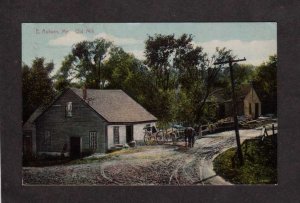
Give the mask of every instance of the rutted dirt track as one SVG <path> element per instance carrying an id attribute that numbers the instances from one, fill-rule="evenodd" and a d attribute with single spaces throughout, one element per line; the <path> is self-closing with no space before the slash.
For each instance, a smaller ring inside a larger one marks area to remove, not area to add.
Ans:
<path id="1" fill-rule="evenodd" d="M 145 147 L 140 147 L 140 149 L 129 153 L 121 153 L 117 156 L 87 164 L 68 165 L 45 167 L 23 167 L 23 184 L 36 185 L 36 184 L 67 185 L 175 185 L 230 184 L 214 173 L 212 163 L 213 159 L 221 152 L 236 145 L 235 139 L 235 135 L 233 131 L 229 131 L 206 136 L 196 141 L 194 148 L 186 149 L 181 142 L 177 146 L 169 145 L 161 145 Z M 248 138 L 255 137 L 260 135 L 260 131 L 256 130 L 240 130 L 241 140 L 242 141 Z"/>

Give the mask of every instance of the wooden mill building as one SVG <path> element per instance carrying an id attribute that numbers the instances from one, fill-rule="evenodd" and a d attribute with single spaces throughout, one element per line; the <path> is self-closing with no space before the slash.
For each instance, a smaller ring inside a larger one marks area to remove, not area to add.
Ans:
<path id="1" fill-rule="evenodd" d="M 39 108 L 31 116 L 27 122 L 23 125 L 24 147 L 24 153 L 56 155 L 61 155 L 62 153 L 66 156 L 72 155 L 76 156 L 84 154 L 88 154 L 96 152 L 101 153 L 105 153 L 116 145 L 128 143 L 132 141 L 143 142 L 144 132 L 143 128 L 147 125 L 153 126 L 156 124 L 157 118 L 150 113 L 124 92 L 121 90 L 105 90 L 69 88 L 64 91 L 45 109 Z"/>

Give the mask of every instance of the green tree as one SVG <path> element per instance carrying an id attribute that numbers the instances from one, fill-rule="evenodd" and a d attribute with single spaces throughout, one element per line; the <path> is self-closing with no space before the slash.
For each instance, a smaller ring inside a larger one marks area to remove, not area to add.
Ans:
<path id="1" fill-rule="evenodd" d="M 49 104 L 53 99 L 55 95 L 55 90 L 54 92 L 53 83 L 50 74 L 53 70 L 54 66 L 53 62 L 45 63 L 45 58 L 35 58 L 32 63 L 31 67 L 25 64 L 22 65 L 22 80 L 23 84 L 22 88 L 23 104 L 23 121 L 25 122 L 34 111 L 40 106 Z"/>
<path id="2" fill-rule="evenodd" d="M 156 87 L 161 88 L 165 90 L 169 89 L 170 85 L 170 72 L 172 71 L 173 67 L 174 54 L 176 46 L 176 40 L 173 33 L 173 35 L 167 35 L 155 34 L 154 37 L 150 36 L 148 36 L 148 38 L 145 42 L 145 53 L 146 59 L 145 63 L 150 69 L 153 74 L 155 82 Z"/>
<path id="3" fill-rule="evenodd" d="M 172 97 L 172 91 L 165 91 L 155 86 L 155 80 L 153 80 L 151 72 L 148 69 L 141 61 L 137 59 L 131 54 L 126 53 L 122 48 L 116 47 L 112 49 L 111 48 L 110 57 L 104 65 L 104 71 L 106 75 L 108 82 L 106 88 L 111 89 L 122 89 L 128 94 L 141 104 L 149 111 L 160 119 L 163 123 L 172 117 L 169 104 Z"/>
<path id="4" fill-rule="evenodd" d="M 61 67 L 57 73 L 55 77 L 56 81 L 55 87 L 59 90 L 63 89 L 68 86 L 71 86 L 74 81 L 78 84 L 84 84 L 89 88 L 99 88 L 104 85 L 105 81 L 106 80 L 102 74 L 104 60 L 109 54 L 109 48 L 113 47 L 112 43 L 107 41 L 103 39 L 97 39 L 93 41 L 83 41 L 78 43 L 74 45 L 70 54 L 66 56 L 63 62 Z"/>
<path id="5" fill-rule="evenodd" d="M 205 122 L 209 118 L 213 118 L 216 113 L 215 111 L 216 109 L 214 105 L 208 105 L 206 101 L 214 92 L 218 88 L 218 84 L 217 79 L 220 72 L 224 67 L 221 65 L 214 66 L 213 63 L 216 61 L 222 61 L 227 59 L 230 57 L 234 57 L 231 50 L 227 50 L 226 48 L 221 48 L 223 49 L 216 48 L 216 52 L 210 59 L 206 53 L 204 53 L 201 47 L 197 47 L 189 53 L 194 53 L 192 56 L 195 58 L 193 63 L 188 62 L 190 61 L 189 56 L 187 59 L 187 63 L 185 62 L 181 67 L 184 73 L 179 76 L 181 77 L 179 80 L 185 79 L 186 82 L 180 81 L 183 85 L 183 89 L 191 100 L 192 108 L 194 109 L 190 115 L 193 125 L 201 122 Z"/>
<path id="6" fill-rule="evenodd" d="M 274 112 L 272 113 L 277 113 L 277 55 L 274 55 L 270 56 L 268 61 L 263 63 L 259 66 L 256 69 L 253 82 L 256 87 L 260 90 L 263 97 L 262 99 L 270 105 L 271 107 L 270 111 Z"/>
<path id="7" fill-rule="evenodd" d="M 236 63 L 233 67 L 233 76 L 235 80 L 235 87 L 236 91 L 239 91 L 243 84 L 244 85 L 252 84 L 254 76 L 256 67 L 250 64 L 240 64 Z M 228 67 L 221 69 L 216 79 L 215 85 L 223 89 L 224 97 L 226 99 L 231 99 L 231 91 L 230 76 L 230 72 L 229 67 Z"/>
<path id="8" fill-rule="evenodd" d="M 81 87 L 84 83 L 89 88 L 100 88 L 100 82 L 101 82 L 102 86 L 101 88 L 114 89 L 122 89 L 128 94 L 144 106 L 147 110 L 161 118 L 159 112 L 165 111 L 158 101 L 158 89 L 154 87 L 148 68 L 139 60 L 135 58 L 132 54 L 126 53 L 122 48 L 115 46 L 111 43 L 104 40 L 97 40 L 91 42 L 85 41 L 75 44 L 72 49 L 72 53 L 65 57 L 61 67 L 55 77 L 56 81 L 55 85 L 56 89 L 60 90 L 70 86 Z M 98 53 L 99 49 L 100 49 L 100 53 Z"/>
<path id="9" fill-rule="evenodd" d="M 126 53 L 122 48 L 118 47 L 115 47 L 111 49 L 109 58 L 105 63 L 103 69 L 103 73 L 108 83 L 107 88 L 119 88 L 123 89 L 127 88 L 134 88 L 131 84 L 135 78 L 133 77 L 143 73 L 139 70 L 142 68 L 142 63 L 131 54 Z M 137 79 L 139 78 L 138 76 Z"/>
<path id="10" fill-rule="evenodd" d="M 176 39 L 174 35 L 160 35 L 149 36 L 145 43 L 146 65 L 149 67 L 155 81 L 155 87 L 159 89 L 162 94 L 170 94 L 170 90 L 176 90 L 180 85 L 181 89 L 180 99 L 181 105 L 172 105 L 177 102 L 174 96 L 164 100 L 164 106 L 172 107 L 166 109 L 179 114 L 174 116 L 175 119 L 186 120 L 191 124 L 200 121 L 203 116 L 206 100 L 215 88 L 216 80 L 218 74 L 222 66 L 213 66 L 213 62 L 217 60 L 224 60 L 233 55 L 231 51 L 224 48 L 220 49 L 216 48 L 216 53 L 210 59 L 201 46 L 196 46 L 193 42 L 193 36 L 185 34 L 182 35 Z M 173 114 L 170 112 L 165 112 L 165 116 Z"/>

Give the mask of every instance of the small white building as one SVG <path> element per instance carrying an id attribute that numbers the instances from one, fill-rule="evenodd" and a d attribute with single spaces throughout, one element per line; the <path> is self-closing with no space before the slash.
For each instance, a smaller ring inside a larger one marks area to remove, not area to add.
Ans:
<path id="1" fill-rule="evenodd" d="M 253 87 L 251 86 L 248 92 L 245 97 L 243 103 L 244 101 L 244 115 L 252 118 L 256 118 L 260 116 L 261 114 L 261 102 L 257 94 L 257 93 Z"/>
<path id="2" fill-rule="evenodd" d="M 239 89 L 236 90 L 236 96 L 237 112 L 239 116 L 246 115 L 244 116 L 250 117 L 254 119 L 258 118 L 262 113 L 263 111 L 262 105 L 263 103 L 258 91 L 252 86 L 254 85 L 247 84 L 246 85 L 242 85 Z M 232 103 L 232 99 L 231 98 L 227 100 L 224 99 L 224 90 L 220 89 L 219 90 L 215 90 L 214 94 L 210 96 L 207 102 L 214 102 L 218 104 L 218 108 L 217 117 L 219 118 L 223 118 L 228 117 L 233 115 Z"/>

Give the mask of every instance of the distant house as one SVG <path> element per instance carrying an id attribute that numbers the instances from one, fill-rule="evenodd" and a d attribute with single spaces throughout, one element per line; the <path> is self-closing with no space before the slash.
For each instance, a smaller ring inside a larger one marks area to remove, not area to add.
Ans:
<path id="1" fill-rule="evenodd" d="M 252 85 L 243 85 L 238 89 L 236 91 L 236 96 L 237 110 L 238 116 L 242 116 L 242 115 L 253 118 L 254 119 L 260 116 L 261 114 L 261 108 L 262 104 L 260 99 L 255 88 L 254 89 Z M 225 101 L 226 116 L 227 115 L 232 115 L 232 99 L 230 99 Z"/>
<path id="2" fill-rule="evenodd" d="M 242 88 L 246 89 L 244 90 L 243 91 L 244 95 L 240 95 L 242 98 L 239 99 L 243 99 L 243 114 L 240 114 L 254 119 L 258 118 L 261 114 L 262 110 L 262 103 L 259 97 L 257 91 L 253 88 L 254 87 L 249 85 Z"/>
<path id="3" fill-rule="evenodd" d="M 138 143 L 143 143 L 144 132 L 143 128 L 147 125 L 153 126 L 156 125 L 157 118 L 150 113 L 125 93 L 121 90 L 106 90 L 84 89 L 69 88 L 60 94 L 50 106 L 45 109 L 40 108 L 36 110 L 23 127 L 24 145 L 24 153 L 59 155 L 63 152 L 65 156 L 87 154 L 96 152 L 103 153 L 119 144 L 123 144 L 128 143 L 134 140 Z"/>
<path id="4" fill-rule="evenodd" d="M 238 89 L 236 91 L 236 97 L 238 114 L 239 116 L 244 115 L 252 118 L 256 118 L 262 114 L 262 104 L 261 97 L 255 88 L 251 85 L 243 85 Z M 232 99 L 224 99 L 224 92 L 222 91 L 216 91 L 216 93 L 211 96 L 218 105 L 218 108 L 217 117 L 220 118 L 228 117 L 233 115 L 232 106 Z M 210 100 L 207 101 L 211 101 L 211 98 Z"/>

